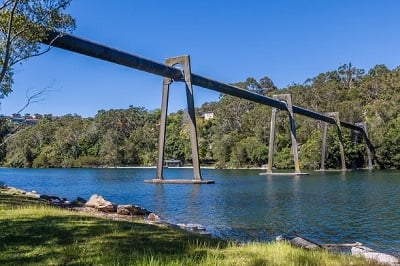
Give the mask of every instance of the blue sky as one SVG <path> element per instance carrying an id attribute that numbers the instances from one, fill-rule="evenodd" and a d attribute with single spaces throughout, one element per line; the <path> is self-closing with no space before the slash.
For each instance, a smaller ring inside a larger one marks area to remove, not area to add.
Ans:
<path id="1" fill-rule="evenodd" d="M 319 73 L 335 69 L 340 65 L 351 62 L 355 67 L 368 69 L 377 64 L 386 64 L 390 69 L 400 65 L 400 1 L 392 0 L 369 1 L 365 0 L 342 0 L 226 1 L 188 1 L 122 0 L 116 1 L 94 0 L 73 1 L 68 11 L 76 19 L 77 28 L 73 34 L 160 62 L 169 57 L 187 54 L 191 56 L 192 72 L 228 83 L 241 81 L 249 77 L 261 78 L 268 75 L 278 87 L 282 88 L 294 82 L 299 83 Z M 154 109 L 160 106 L 162 78 L 148 73 L 142 72 L 55 48 L 44 56 L 31 59 L 16 69 L 14 92 L 2 102 L 0 113 L 11 114 L 24 105 L 26 89 L 37 90 L 49 86 L 51 90 L 41 103 L 30 106 L 25 112 L 51 113 L 57 115 L 76 113 L 86 117 L 95 115 L 99 109 L 126 108 L 131 105 Z M 182 84 L 173 84 L 169 111 L 185 108 L 185 96 Z M 198 107 L 204 102 L 218 99 L 219 93 L 195 86 L 195 103 Z"/>

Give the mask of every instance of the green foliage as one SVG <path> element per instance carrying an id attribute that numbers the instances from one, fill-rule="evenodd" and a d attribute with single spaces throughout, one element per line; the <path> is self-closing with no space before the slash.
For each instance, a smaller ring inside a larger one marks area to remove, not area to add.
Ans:
<path id="1" fill-rule="evenodd" d="M 47 31 L 54 31 L 67 32 L 72 31 L 75 27 L 75 23 L 73 18 L 64 12 L 72 0 L 5 0 L 0 5 L 0 26 L 2 33 L 0 36 L 0 99 L 6 96 L 12 91 L 13 77 L 14 72 L 13 67 L 31 57 L 40 55 L 46 51 L 41 49 L 41 45 L 39 42 L 47 37 Z"/>
<path id="2" fill-rule="evenodd" d="M 9 139 L 1 145 L 0 154 L 4 165 L 15 167 L 69 167 L 139 165 L 155 165 L 157 158 L 157 149 L 160 114 L 160 110 L 148 111 L 143 108 L 130 106 L 128 109 L 102 110 L 92 119 L 83 119 L 78 116 L 66 116 L 57 120 L 48 115 L 33 127 L 23 127 L 15 134 L 9 137 L 13 129 L 9 122 L 0 119 L 0 139 Z M 283 90 L 277 90 L 267 77 L 258 81 L 253 78 L 234 84 L 240 88 L 267 95 L 291 93 L 293 104 L 322 113 L 335 111 L 339 112 L 341 120 L 352 123 L 366 121 L 371 142 L 375 147 L 380 166 L 391 168 L 400 168 L 399 158 L 400 150 L 399 136 L 400 90 L 400 67 L 391 70 L 379 64 L 367 72 L 347 64 L 333 71 L 319 74 L 302 84 L 293 84 Z M 198 114 L 213 111 L 215 119 L 207 120 L 197 117 L 197 127 L 200 160 L 204 163 L 214 162 L 216 167 L 258 167 L 267 163 L 271 113 L 271 107 L 224 95 L 216 102 L 206 103 L 196 110 Z M 321 124 L 306 117 L 295 115 L 296 128 L 301 168 L 315 169 L 320 167 L 321 132 Z M 165 159 L 176 159 L 190 163 L 191 157 L 190 134 L 186 116 L 182 110 L 168 116 L 165 153 Z M 274 166 L 278 168 L 294 168 L 288 116 L 286 111 L 278 111 L 276 118 L 275 153 Z M 354 133 L 343 127 L 342 135 L 347 167 L 366 167 L 366 146 L 361 134 L 358 137 L 358 143 L 354 143 Z M 330 124 L 327 136 L 327 154 L 325 162 L 327 168 L 340 168 L 340 155 L 337 128 Z"/>
<path id="3" fill-rule="evenodd" d="M 11 137 L 5 146 L 7 153 L 4 164 L 11 167 L 87 167 L 105 165 L 114 165 L 137 164 L 154 165 L 156 158 L 156 148 L 158 133 L 157 126 L 159 111 L 149 112 L 142 108 L 131 107 L 126 110 L 99 111 L 94 119 L 84 119 L 78 116 L 67 115 L 59 119 L 41 119 L 37 125 L 25 127 Z"/>
<path id="4" fill-rule="evenodd" d="M 189 134 L 187 126 L 185 126 L 184 121 L 184 113 L 181 111 L 175 114 L 171 114 L 168 118 L 167 125 L 167 132 L 165 148 L 165 158 L 170 159 L 177 159 L 183 161 L 186 159 L 190 159 L 189 148 L 190 150 L 189 141 Z"/>
<path id="5" fill-rule="evenodd" d="M 232 150 L 238 136 L 235 132 L 231 132 L 233 133 L 227 134 L 218 139 L 214 140 L 213 151 L 213 159 L 217 162 L 216 167 L 220 168 L 221 167 L 225 167 L 228 162 L 229 162 L 231 155 Z"/>
<path id="6" fill-rule="evenodd" d="M 381 162 L 387 167 L 394 167 L 398 169 L 400 168 L 400 115 L 398 115 L 396 119 L 392 120 L 389 124 L 386 132 L 384 135 L 383 142 L 382 146 L 378 150 L 378 155 Z"/>
<path id="7" fill-rule="evenodd" d="M 72 167 L 78 168 L 83 167 L 94 167 L 101 166 L 102 164 L 102 162 L 100 158 L 98 157 L 92 156 L 88 155 L 90 156 L 82 156 L 78 158 L 72 162 Z"/>
<path id="8" fill-rule="evenodd" d="M 233 167 L 243 167 L 247 165 L 248 163 L 248 156 L 245 143 L 240 142 L 236 142 L 232 149 L 230 156 L 230 166 Z"/>
<path id="9" fill-rule="evenodd" d="M 307 140 L 302 146 L 301 144 L 301 148 L 299 151 L 299 156 L 300 164 L 301 168 L 306 169 L 318 169 L 319 166 L 320 168 L 321 146 L 322 138 L 322 134 L 321 130 L 316 129 L 314 130 L 313 130 L 311 134 Z"/>
<path id="10" fill-rule="evenodd" d="M 286 147 L 281 150 L 277 152 L 275 152 L 273 164 L 277 169 L 290 169 L 294 168 L 294 163 L 293 154 L 290 147 Z"/>

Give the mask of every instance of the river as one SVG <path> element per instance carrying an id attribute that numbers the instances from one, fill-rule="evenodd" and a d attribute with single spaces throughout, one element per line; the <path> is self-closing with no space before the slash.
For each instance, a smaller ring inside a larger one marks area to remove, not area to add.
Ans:
<path id="1" fill-rule="evenodd" d="M 333 243 L 361 242 L 371 248 L 396 254 L 400 254 L 400 170 L 360 170 L 344 172 L 313 172 L 308 176 L 260 176 L 261 170 L 222 170 L 202 169 L 203 178 L 216 180 L 216 184 L 200 185 L 176 184 L 145 184 L 142 180 L 154 178 L 156 169 L 18 169 L 0 168 L 0 180 L 11 186 L 27 190 L 34 190 L 41 194 L 57 195 L 72 200 L 78 196 L 88 199 L 91 195 L 96 193 L 117 204 L 134 204 L 142 206 L 158 214 L 163 220 L 174 223 L 200 223 L 214 236 L 241 241 L 251 241 L 255 240 L 268 241 L 285 232 L 296 231 L 307 237 L 324 242 Z M 173 179 L 182 178 L 192 178 L 192 169 L 165 169 L 165 177 Z"/>

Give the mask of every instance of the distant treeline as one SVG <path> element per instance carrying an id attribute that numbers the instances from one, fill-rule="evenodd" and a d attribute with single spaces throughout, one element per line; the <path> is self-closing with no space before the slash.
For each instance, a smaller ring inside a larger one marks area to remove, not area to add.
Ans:
<path id="1" fill-rule="evenodd" d="M 56 120 L 44 117 L 35 126 L 15 125 L 3 117 L 0 122 L 0 160 L 4 166 L 15 167 L 73 167 L 135 165 L 155 165 L 156 161 L 160 110 L 149 111 L 144 108 L 132 107 L 111 111 L 100 110 L 94 118 L 84 119 L 78 116 L 68 115 Z M 322 113 L 338 111 L 342 120 L 353 123 L 358 122 L 367 122 L 370 139 L 375 148 L 380 167 L 393 168 L 400 168 L 400 66 L 392 70 L 383 65 L 378 65 L 366 72 L 349 64 L 341 66 L 336 70 L 320 74 L 307 80 L 302 84 L 293 84 L 283 89 L 277 89 L 268 77 L 258 79 L 251 78 L 233 85 L 261 94 L 271 96 L 275 94 L 291 93 L 293 104 Z M 220 101 L 203 104 L 196 112 L 214 112 L 214 119 L 205 120 L 198 116 L 197 121 L 200 160 L 204 163 L 215 163 L 216 167 L 236 167 L 259 166 L 267 162 L 271 107 L 224 95 L 221 95 Z M 302 168 L 319 168 L 322 127 L 319 122 L 299 115 L 295 115 L 299 148 L 299 155 Z M 168 120 L 165 159 L 177 159 L 190 163 L 191 157 L 189 138 L 189 131 L 183 110 L 169 115 Z M 277 116 L 277 129 L 274 165 L 278 168 L 293 168 L 287 114 L 281 110 Z M 343 129 L 344 144 L 347 167 L 364 167 L 366 162 L 365 142 L 353 143 L 353 132 L 347 129 Z M 338 168 L 340 158 L 336 130 L 334 126 L 330 126 L 328 132 L 327 167 Z"/>

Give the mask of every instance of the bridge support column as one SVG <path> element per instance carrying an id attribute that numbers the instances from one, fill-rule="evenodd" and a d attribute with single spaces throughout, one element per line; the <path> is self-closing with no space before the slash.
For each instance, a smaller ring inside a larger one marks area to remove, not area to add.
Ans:
<path id="1" fill-rule="evenodd" d="M 273 155 L 275 143 L 275 130 L 276 118 L 276 114 L 278 109 L 274 108 L 272 108 L 271 119 L 270 131 L 269 146 L 269 150 L 267 166 L 267 174 L 271 174 L 272 173 L 273 159 Z"/>
<path id="2" fill-rule="evenodd" d="M 371 151 L 368 145 L 366 145 L 367 157 L 368 169 L 372 170 L 373 168 L 373 162 L 372 158 Z M 355 125 L 363 128 L 364 130 L 365 137 L 368 138 L 368 135 L 367 126 L 366 122 L 362 122 L 358 123 L 355 123 Z M 355 131 L 357 137 L 359 132 Z M 366 139 L 365 141 L 367 141 Z"/>
<path id="3" fill-rule="evenodd" d="M 297 142 L 296 137 L 296 130 L 293 110 L 292 106 L 291 95 L 289 94 L 282 94 L 280 95 L 274 95 L 273 98 L 281 101 L 285 103 L 286 105 L 289 116 L 289 121 L 290 133 L 292 145 L 292 149 L 294 160 L 295 172 L 294 174 L 298 175 L 307 173 L 301 173 L 298 156 Z M 270 137 L 269 146 L 269 153 L 267 167 L 267 174 L 272 174 L 273 159 L 273 155 L 275 143 L 275 134 L 276 114 L 278 110 L 277 108 L 272 108 L 271 119 Z"/>
<path id="4" fill-rule="evenodd" d="M 359 136 L 359 132 L 355 130 L 353 130 L 353 143 L 354 147 L 356 147 L 358 143 Z M 352 167 L 350 168 L 354 169 L 357 169 L 357 165 L 356 158 L 353 158 L 352 161 Z M 357 125 L 357 123 L 354 125 L 358 126 L 359 126 L 359 124 Z"/>
<path id="5" fill-rule="evenodd" d="M 161 111 L 160 126 L 159 130 L 158 149 L 158 159 L 157 164 L 156 179 L 162 180 L 163 178 L 163 166 L 164 160 L 165 142 L 166 136 L 167 114 L 168 107 L 169 91 L 169 87 L 172 82 L 173 81 L 169 78 L 165 78 L 164 76 L 163 81 L 162 96 Z"/>
<path id="6" fill-rule="evenodd" d="M 322 122 L 323 131 L 322 138 L 321 156 L 320 172 L 321 171 L 325 171 L 325 167 L 326 149 L 327 131 L 328 123 L 324 122 Z"/>
<path id="7" fill-rule="evenodd" d="M 169 90 L 170 85 L 173 81 L 172 79 L 164 77 L 163 80 L 163 87 L 161 109 L 161 115 L 158 150 L 158 156 L 156 178 L 151 180 L 144 180 L 148 183 L 195 183 L 199 184 L 206 183 L 215 183 L 211 180 L 203 180 L 201 176 L 198 152 L 198 147 L 196 127 L 195 113 L 193 91 L 191 76 L 190 57 L 188 56 L 182 56 L 165 59 L 165 65 L 172 66 L 179 64 L 183 67 L 183 74 L 186 87 L 187 111 L 187 115 L 189 123 L 191 148 L 192 152 L 193 176 L 193 180 L 164 180 L 163 175 L 163 168 L 165 148 L 167 117 Z"/>
<path id="8" fill-rule="evenodd" d="M 342 135 L 341 127 L 340 123 L 339 114 L 338 112 L 329 112 L 325 115 L 334 119 L 336 124 L 337 131 L 339 140 L 339 146 L 341 161 L 341 170 L 343 171 L 347 171 L 346 167 L 344 151 Z M 324 123 L 323 128 L 323 134 L 322 138 L 323 144 L 322 142 L 321 157 L 321 166 L 320 170 L 325 172 L 325 167 L 326 147 L 327 127 L 327 123 Z"/>

